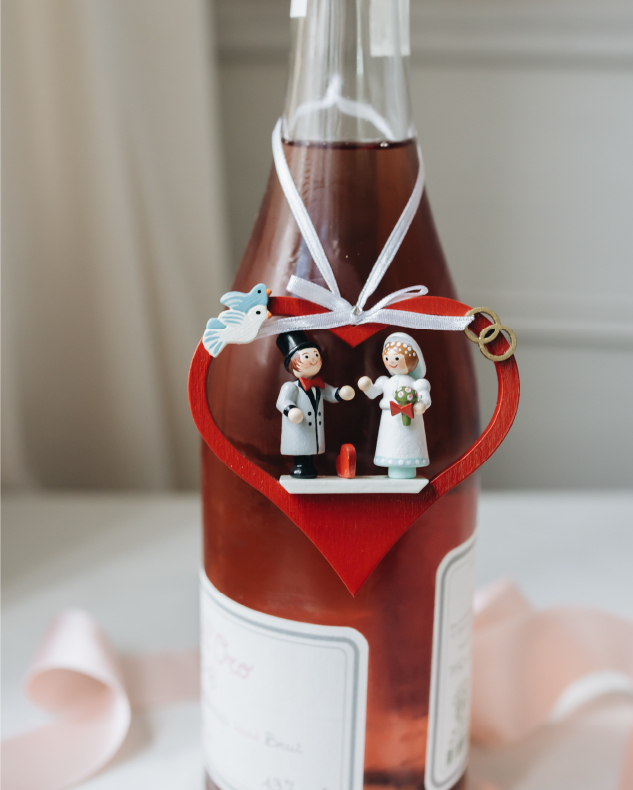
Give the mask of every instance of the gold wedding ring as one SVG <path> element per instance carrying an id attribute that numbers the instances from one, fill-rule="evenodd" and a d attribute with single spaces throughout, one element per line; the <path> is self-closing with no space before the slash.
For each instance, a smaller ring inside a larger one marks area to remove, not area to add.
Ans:
<path id="1" fill-rule="evenodd" d="M 478 337 L 467 326 L 464 331 L 466 335 L 472 342 L 477 343 L 482 354 L 491 361 L 498 362 L 503 361 L 511 357 L 515 352 L 517 345 L 517 341 L 515 333 L 509 328 L 501 323 L 497 314 L 489 308 L 483 307 L 477 307 L 467 311 L 466 316 L 471 316 L 481 313 L 492 319 L 493 323 L 482 330 Z M 485 347 L 490 343 L 495 340 L 501 331 L 505 332 L 509 338 L 509 347 L 504 354 L 498 355 L 493 354 Z"/>

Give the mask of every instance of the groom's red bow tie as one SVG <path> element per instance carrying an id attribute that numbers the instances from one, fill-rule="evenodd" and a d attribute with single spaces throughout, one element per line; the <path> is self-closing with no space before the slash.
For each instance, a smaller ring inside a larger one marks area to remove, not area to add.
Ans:
<path id="1" fill-rule="evenodd" d="M 310 390 L 312 386 L 313 387 L 317 387 L 321 389 L 325 389 L 325 385 L 320 375 L 317 375 L 311 379 L 307 379 L 302 377 L 299 379 L 302 387 L 306 392 Z"/>

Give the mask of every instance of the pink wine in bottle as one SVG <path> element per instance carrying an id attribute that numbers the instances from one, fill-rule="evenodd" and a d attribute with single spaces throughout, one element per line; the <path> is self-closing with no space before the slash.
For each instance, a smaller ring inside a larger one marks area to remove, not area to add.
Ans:
<path id="1" fill-rule="evenodd" d="M 471 612 L 477 483 L 473 475 L 421 515 L 395 544 L 354 597 L 316 547 L 284 513 L 215 457 L 205 444 L 203 448 L 204 573 L 202 578 L 204 743 L 208 787 L 223 790 L 360 790 L 362 786 L 452 790 L 463 787 L 468 748 Z M 353 304 L 412 192 L 419 167 L 415 129 L 411 120 L 408 79 L 408 23 L 401 0 L 293 0 L 291 70 L 282 125 L 283 147 L 289 169 L 330 262 L 343 297 Z M 280 388 L 289 378 L 273 336 L 243 346 L 228 346 L 209 368 L 208 405 L 221 431 L 241 453 L 277 478 L 289 471 L 293 459 L 280 454 L 281 415 L 275 407 Z M 462 454 L 478 437 L 477 394 L 469 344 L 462 332 L 405 330 L 418 341 L 425 358 L 433 405 L 424 416 L 430 466 L 420 472 L 431 478 Z M 327 405 L 326 452 L 315 461 L 321 475 L 335 475 L 335 459 L 342 441 L 355 445 L 358 475 L 384 474 L 373 462 L 381 410 L 355 387 L 359 377 L 385 375 L 381 357 L 384 339 L 395 329 L 386 328 L 353 349 L 327 330 L 306 332 L 322 348 L 324 379 L 336 385 L 352 384 L 358 392 L 350 404 Z M 256 223 L 233 286 L 242 292 L 261 282 L 283 296 L 291 274 L 324 285 L 291 212 L 273 167 Z M 425 193 L 407 234 L 369 305 L 400 288 L 423 283 L 432 295 L 456 297 Z"/>

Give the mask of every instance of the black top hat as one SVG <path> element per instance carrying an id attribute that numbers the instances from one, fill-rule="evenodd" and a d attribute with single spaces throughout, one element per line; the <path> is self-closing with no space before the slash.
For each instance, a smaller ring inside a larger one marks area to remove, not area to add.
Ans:
<path id="1" fill-rule="evenodd" d="M 301 329 L 293 331 L 279 334 L 277 338 L 276 343 L 279 349 L 284 356 L 284 365 L 287 371 L 293 355 L 297 352 L 305 348 L 316 348 L 320 351 L 318 344 L 312 340 L 308 339 Z"/>

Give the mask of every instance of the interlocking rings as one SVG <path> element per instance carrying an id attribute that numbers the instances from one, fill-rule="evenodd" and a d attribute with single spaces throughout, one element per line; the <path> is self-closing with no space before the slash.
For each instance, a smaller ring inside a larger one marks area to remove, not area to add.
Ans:
<path id="1" fill-rule="evenodd" d="M 511 357 L 515 352 L 517 345 L 517 341 L 515 333 L 506 326 L 501 324 L 498 315 L 490 309 L 485 307 L 476 307 L 466 313 L 467 317 L 480 313 L 487 315 L 493 320 L 494 323 L 484 328 L 478 336 L 473 333 L 467 326 L 465 329 L 465 333 L 469 340 L 478 344 L 480 350 L 485 357 L 492 361 L 497 362 L 503 361 Z M 500 355 L 493 354 L 485 347 L 490 343 L 495 340 L 502 330 L 509 336 L 510 344 L 506 352 Z"/>

